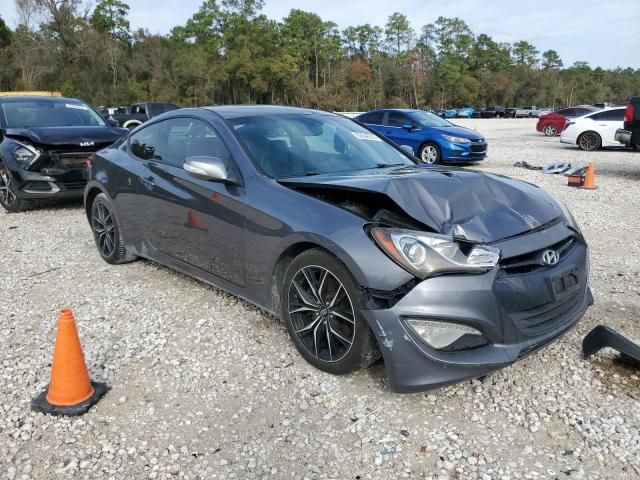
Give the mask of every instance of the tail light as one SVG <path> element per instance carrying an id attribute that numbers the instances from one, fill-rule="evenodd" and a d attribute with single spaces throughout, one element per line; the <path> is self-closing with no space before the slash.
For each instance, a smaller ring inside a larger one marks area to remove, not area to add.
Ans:
<path id="1" fill-rule="evenodd" d="M 624 117 L 624 122 L 632 122 L 634 117 L 634 107 L 632 103 L 628 103 L 625 110 Z"/>

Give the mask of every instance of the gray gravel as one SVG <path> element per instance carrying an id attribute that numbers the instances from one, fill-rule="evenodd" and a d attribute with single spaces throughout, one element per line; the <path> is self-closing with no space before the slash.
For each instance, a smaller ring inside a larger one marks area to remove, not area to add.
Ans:
<path id="1" fill-rule="evenodd" d="M 614 352 L 606 350 L 588 362 L 580 358 L 580 341 L 592 327 L 603 322 L 640 342 L 640 197 L 640 151 L 584 153 L 534 132 L 535 120 L 460 120 L 484 133 L 490 141 L 490 157 L 478 169 L 514 176 L 539 185 L 569 204 L 591 244 L 592 284 L 597 302 L 577 328 L 549 348 L 489 378 L 485 383 L 469 382 L 426 394 L 396 395 L 387 390 L 382 364 L 346 377 L 334 377 L 315 370 L 297 354 L 279 320 L 250 305 L 202 283 L 146 261 L 116 267 L 105 264 L 98 256 L 80 204 L 69 203 L 11 216 L 0 212 L 0 362 L 0 478 L 68 478 L 359 479 L 420 478 L 502 479 L 519 478 L 640 478 L 640 378 L 638 372 L 614 361 Z M 93 379 L 107 382 L 112 390 L 86 415 L 72 420 L 31 413 L 28 403 L 47 386 L 57 310 L 67 305 L 73 307 Z M 518 159 L 541 165 L 556 161 L 597 162 L 599 190 L 587 191 L 567 188 L 565 178 L 512 167 Z"/>

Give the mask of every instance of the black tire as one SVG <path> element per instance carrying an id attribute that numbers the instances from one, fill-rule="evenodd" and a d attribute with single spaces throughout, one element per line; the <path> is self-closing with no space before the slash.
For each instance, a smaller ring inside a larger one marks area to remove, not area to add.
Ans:
<path id="1" fill-rule="evenodd" d="M 4 164 L 0 163 L 0 205 L 9 213 L 17 213 L 26 210 L 32 204 L 26 200 L 18 198 L 13 185 L 13 181 L 8 169 Z"/>
<path id="2" fill-rule="evenodd" d="M 358 285 L 349 271 L 341 262 L 331 255 L 320 249 L 311 249 L 300 254 L 287 266 L 281 286 L 281 317 L 285 322 L 290 336 L 299 353 L 313 366 L 323 371 L 338 375 L 347 374 L 370 365 L 380 357 L 380 352 L 374 335 L 359 311 L 363 308 Z"/>
<path id="3" fill-rule="evenodd" d="M 557 130 L 555 126 L 551 124 L 550 124 L 543 126 L 543 132 L 545 136 L 549 137 L 553 137 L 557 135 Z"/>
<path id="4" fill-rule="evenodd" d="M 420 148 L 418 152 L 418 157 L 421 162 L 434 165 L 436 164 L 440 164 L 442 160 L 440 148 L 436 143 L 432 142 L 425 142 Z"/>
<path id="5" fill-rule="evenodd" d="M 110 200 L 104 193 L 100 193 L 94 199 L 90 209 L 91 213 L 90 222 L 98 252 L 106 262 L 114 265 L 132 262 L 136 260 L 138 256 L 129 253 L 123 243 L 120 230 L 115 217 L 114 208 Z"/>
<path id="6" fill-rule="evenodd" d="M 599 134 L 592 131 L 583 132 L 578 138 L 577 144 L 581 150 L 588 151 L 595 151 L 601 148 L 602 140 Z"/>

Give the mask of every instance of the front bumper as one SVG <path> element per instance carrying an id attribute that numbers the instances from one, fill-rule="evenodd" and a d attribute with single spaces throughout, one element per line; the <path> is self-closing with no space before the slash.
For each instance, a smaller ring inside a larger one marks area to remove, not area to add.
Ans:
<path id="1" fill-rule="evenodd" d="M 18 198 L 31 200 L 36 199 L 69 198 L 69 197 L 78 198 L 82 197 L 84 189 L 86 185 L 86 172 L 84 168 L 59 169 L 48 169 L 37 172 L 32 172 L 17 168 L 11 169 L 12 178 L 15 188 L 15 193 Z"/>
<path id="2" fill-rule="evenodd" d="M 615 133 L 614 139 L 618 142 L 623 144 L 627 147 L 631 147 L 631 142 L 632 132 L 624 129 L 617 129 Z"/>
<path id="3" fill-rule="evenodd" d="M 485 142 L 474 142 L 465 144 L 455 143 L 451 143 L 441 146 L 442 160 L 446 162 L 471 162 L 484 160 L 486 158 L 488 150 L 488 144 Z"/>
<path id="4" fill-rule="evenodd" d="M 412 392 L 432 389 L 483 376 L 505 367 L 553 342 L 574 326 L 594 301 L 588 283 L 588 262 L 586 245 L 578 244 L 558 265 L 527 273 L 509 275 L 497 269 L 482 275 L 453 275 L 436 277 L 424 280 L 389 309 L 361 311 L 377 338 L 383 355 L 391 390 L 398 392 Z M 489 344 L 475 349 L 451 352 L 435 350 L 419 339 L 403 322 L 410 317 L 465 324 L 482 332 Z M 568 272 L 579 280 L 564 296 L 554 292 L 553 279 Z"/>

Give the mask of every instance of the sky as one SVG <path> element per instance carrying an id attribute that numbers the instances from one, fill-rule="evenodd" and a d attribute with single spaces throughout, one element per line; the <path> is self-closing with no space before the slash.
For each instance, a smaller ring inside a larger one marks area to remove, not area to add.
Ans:
<path id="1" fill-rule="evenodd" d="M 282 20 L 293 7 L 316 13 L 324 19 L 333 21 L 342 29 L 348 26 L 367 23 L 383 26 L 391 14 L 397 11 L 406 14 L 417 32 L 424 25 L 435 21 L 438 16 L 458 17 L 464 20 L 476 34 L 485 33 L 500 42 L 512 42 L 526 40 L 535 45 L 540 52 L 550 49 L 558 51 L 566 67 L 577 61 L 587 61 L 593 67 L 613 68 L 618 67 L 640 69 L 640 56 L 637 49 L 640 44 L 640 0 L 384 0 L 266 0 L 263 12 L 271 19 Z M 124 0 L 130 5 L 130 21 L 133 28 L 144 28 L 153 33 L 167 34 L 173 26 L 184 24 L 198 9 L 204 0 Z M 0 15 L 13 29 L 17 20 L 14 0 L 0 0 Z"/>

